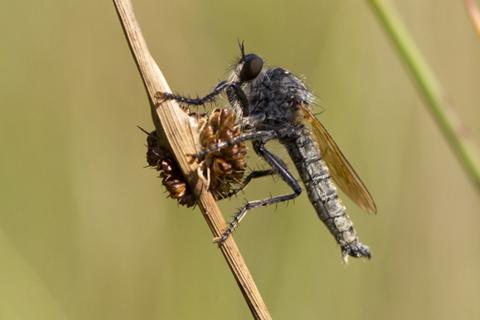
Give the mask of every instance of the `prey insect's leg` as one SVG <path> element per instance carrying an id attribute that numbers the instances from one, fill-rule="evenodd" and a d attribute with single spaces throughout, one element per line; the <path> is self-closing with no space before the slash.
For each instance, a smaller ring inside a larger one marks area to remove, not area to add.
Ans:
<path id="1" fill-rule="evenodd" d="M 272 168 L 293 190 L 294 192 L 290 194 L 275 196 L 261 200 L 250 201 L 237 212 L 222 235 L 217 241 L 222 244 L 238 225 L 240 221 L 244 218 L 247 212 L 251 209 L 274 204 L 294 199 L 300 195 L 302 191 L 301 187 L 296 179 L 289 171 L 284 162 L 265 148 L 264 142 L 254 141 L 253 145 L 255 150 Z"/>
<path id="2" fill-rule="evenodd" d="M 242 181 L 241 182 L 239 186 L 222 197 L 218 199 L 220 200 L 225 198 L 229 198 L 235 195 L 241 191 L 254 179 L 272 175 L 276 174 L 276 171 L 272 169 L 268 169 L 264 170 L 257 170 L 250 172 L 246 178 Z"/>
<path id="3" fill-rule="evenodd" d="M 267 130 L 263 131 L 254 131 L 245 133 L 238 136 L 229 140 L 219 142 L 208 147 L 208 149 L 205 149 L 193 155 L 194 158 L 201 158 L 207 155 L 218 151 L 224 148 L 233 146 L 233 145 L 250 140 L 258 140 L 267 141 L 273 139 L 277 137 L 277 132 L 273 130 Z"/>
<path id="4" fill-rule="evenodd" d="M 156 105 L 160 105 L 163 101 L 174 100 L 182 104 L 193 105 L 203 105 L 207 103 L 215 100 L 215 97 L 232 85 L 226 81 L 222 81 L 213 89 L 214 90 L 203 97 L 195 98 L 186 97 L 178 95 L 171 93 L 162 92 L 158 92 L 154 95 L 157 100 Z"/>

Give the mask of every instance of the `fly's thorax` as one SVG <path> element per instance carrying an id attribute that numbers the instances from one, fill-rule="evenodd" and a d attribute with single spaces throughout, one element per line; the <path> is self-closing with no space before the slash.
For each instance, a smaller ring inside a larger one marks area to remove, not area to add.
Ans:
<path id="1" fill-rule="evenodd" d="M 313 96 L 302 81 L 297 77 L 288 71 L 282 68 L 271 68 L 263 71 L 253 80 L 244 84 L 244 89 L 248 99 L 249 105 L 249 115 L 263 120 L 263 126 L 277 127 L 281 127 L 287 124 L 291 124 L 296 122 L 297 116 L 298 105 L 303 104 L 309 104 L 313 101 Z"/>

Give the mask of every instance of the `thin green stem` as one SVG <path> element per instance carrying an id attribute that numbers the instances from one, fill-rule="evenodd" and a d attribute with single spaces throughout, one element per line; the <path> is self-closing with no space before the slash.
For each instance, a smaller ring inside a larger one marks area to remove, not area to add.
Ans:
<path id="1" fill-rule="evenodd" d="M 399 56 L 404 62 L 426 103 L 427 107 L 466 173 L 473 182 L 478 190 L 480 190 L 480 162 L 478 157 L 479 153 L 478 150 L 468 134 L 468 130 L 462 125 L 459 119 L 445 101 L 440 84 L 420 52 L 412 37 L 399 17 L 394 7 L 390 4 L 388 0 L 368 0 L 369 5 L 378 18 L 382 26 L 393 43 Z"/>

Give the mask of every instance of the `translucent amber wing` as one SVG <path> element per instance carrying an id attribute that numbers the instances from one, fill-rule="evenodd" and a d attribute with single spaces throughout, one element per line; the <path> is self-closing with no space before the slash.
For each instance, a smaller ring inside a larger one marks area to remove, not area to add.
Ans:
<path id="1" fill-rule="evenodd" d="M 323 158 L 326 162 L 330 170 L 331 175 L 336 184 L 343 190 L 347 196 L 351 199 L 363 210 L 370 213 L 376 213 L 377 209 L 374 201 L 368 190 L 333 139 L 326 129 L 310 110 L 307 106 L 301 105 L 301 110 L 303 113 L 305 118 L 310 124 L 313 130 L 314 135 L 318 143 L 322 153 Z"/>

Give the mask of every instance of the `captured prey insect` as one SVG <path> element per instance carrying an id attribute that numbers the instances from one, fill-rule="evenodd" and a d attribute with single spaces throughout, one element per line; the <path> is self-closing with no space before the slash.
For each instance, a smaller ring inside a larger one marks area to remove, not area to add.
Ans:
<path id="1" fill-rule="evenodd" d="M 311 109 L 314 99 L 312 94 L 300 79 L 285 69 L 279 67 L 263 68 L 263 59 L 254 53 L 245 54 L 243 43 L 240 43 L 241 57 L 228 80 L 220 82 L 211 93 L 202 98 L 190 98 L 168 93 L 157 93 L 158 105 L 167 100 L 174 100 L 184 105 L 201 105 L 214 101 L 221 93 L 225 93 L 240 122 L 242 134 L 228 141 L 221 141 L 213 148 L 205 149 L 195 156 L 200 159 L 212 153 L 240 142 L 251 140 L 255 152 L 269 164 L 272 170 L 292 189 L 292 193 L 274 196 L 261 200 L 249 201 L 237 212 L 220 239 L 220 243 L 226 240 L 249 210 L 294 199 L 300 195 L 302 191 L 300 184 L 281 159 L 266 148 L 266 142 L 276 139 L 285 147 L 297 170 L 307 192 L 309 198 L 318 215 L 341 247 L 342 256 L 346 259 L 350 256 L 355 257 L 371 257 L 369 247 L 361 243 L 344 206 L 338 196 L 336 188 L 330 178 L 363 210 L 369 212 L 376 212 L 376 206 L 372 197 L 354 170 L 324 127 L 313 114 Z"/>
<path id="2" fill-rule="evenodd" d="M 202 174 L 209 182 L 209 189 L 217 200 L 231 197 L 243 189 L 251 179 L 259 177 L 258 171 L 246 175 L 246 159 L 247 147 L 245 142 L 239 142 L 212 153 L 200 160 L 200 169 Z M 191 207 L 196 204 L 196 200 L 174 157 L 169 150 L 156 134 L 156 131 L 149 132 L 140 128 L 147 136 L 147 146 L 146 159 L 149 167 L 153 167 L 160 172 L 160 177 L 170 197 L 177 200 L 180 205 Z M 200 145 L 205 148 L 215 147 L 219 142 L 232 140 L 241 134 L 235 113 L 231 110 L 223 108 L 224 109 L 216 109 L 211 112 L 202 114 L 194 113 L 189 113 L 190 121 L 198 130 Z M 260 171 L 260 176 L 273 174 L 273 170 Z"/>

